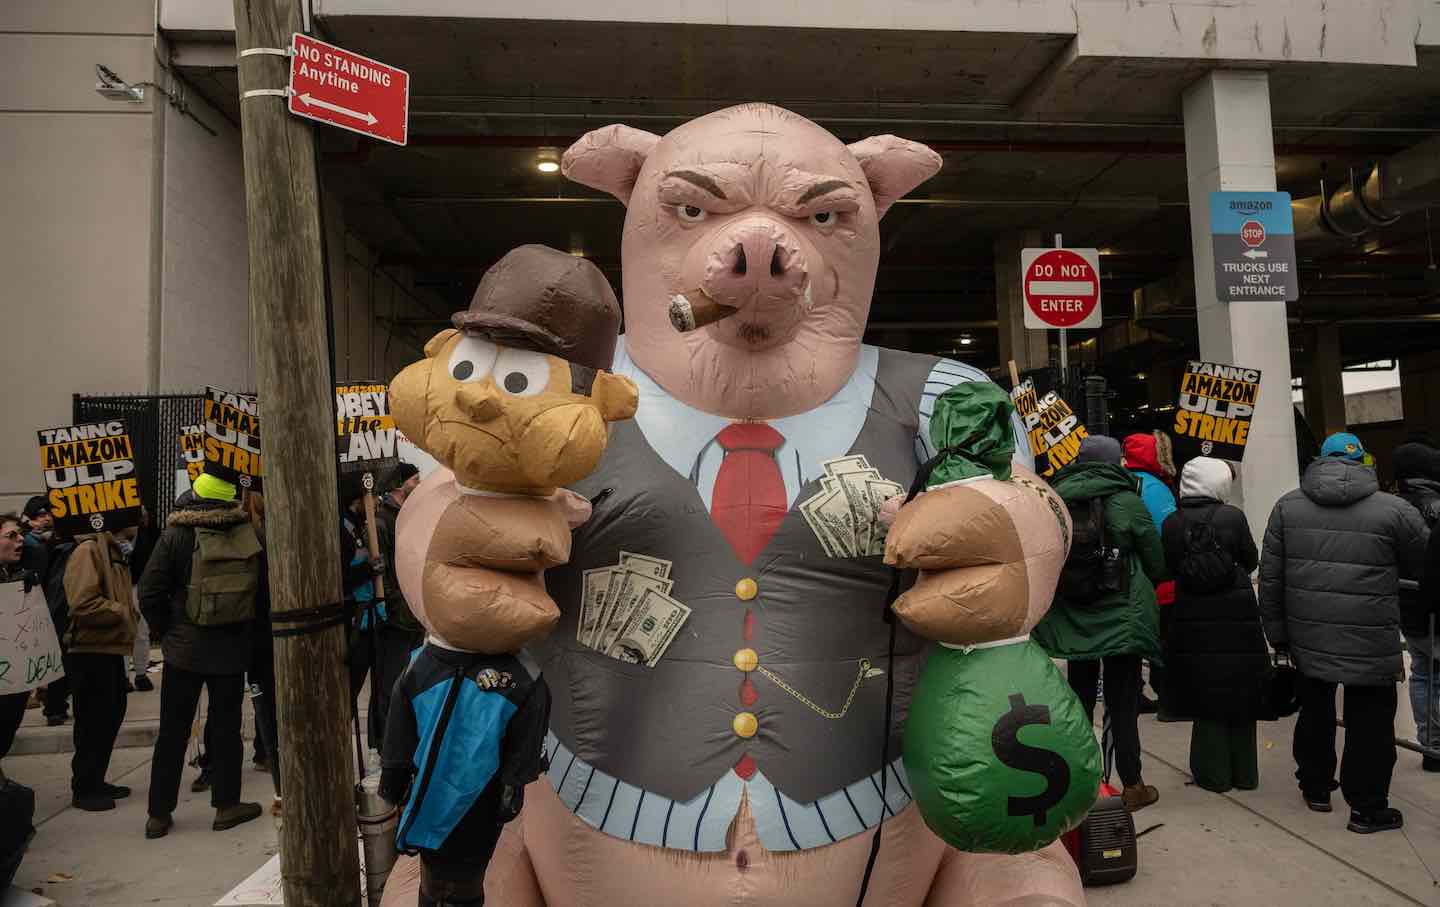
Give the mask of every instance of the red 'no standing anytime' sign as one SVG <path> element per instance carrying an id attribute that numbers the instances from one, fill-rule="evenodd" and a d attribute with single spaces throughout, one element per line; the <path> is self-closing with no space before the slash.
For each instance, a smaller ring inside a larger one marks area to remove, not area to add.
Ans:
<path id="1" fill-rule="evenodd" d="M 301 34 L 293 36 L 290 90 L 287 107 L 291 113 L 399 145 L 406 145 L 408 124 L 408 72 Z"/>
<path id="2" fill-rule="evenodd" d="M 1025 301 L 1025 327 L 1032 329 L 1098 328 L 1102 325 L 1101 288 L 1098 249 L 1024 249 L 1021 256 L 1022 288 Z"/>

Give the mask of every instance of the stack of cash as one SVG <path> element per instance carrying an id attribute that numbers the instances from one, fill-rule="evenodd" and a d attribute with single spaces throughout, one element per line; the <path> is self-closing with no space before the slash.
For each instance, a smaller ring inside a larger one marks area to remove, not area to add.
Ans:
<path id="1" fill-rule="evenodd" d="M 879 509 L 887 499 L 904 493 L 905 489 L 897 483 L 886 480 L 868 462 L 864 456 L 856 455 L 827 460 L 822 464 L 826 475 L 821 481 L 823 490 L 799 504 L 799 509 L 829 557 L 844 558 L 883 555 L 888 527 L 878 520 Z"/>
<path id="2" fill-rule="evenodd" d="M 619 565 L 584 571 L 580 618 L 577 625 L 577 640 L 582 644 L 618 660 L 655 667 L 692 611 L 688 606 L 670 597 L 673 586 L 671 561 L 622 551 Z"/>

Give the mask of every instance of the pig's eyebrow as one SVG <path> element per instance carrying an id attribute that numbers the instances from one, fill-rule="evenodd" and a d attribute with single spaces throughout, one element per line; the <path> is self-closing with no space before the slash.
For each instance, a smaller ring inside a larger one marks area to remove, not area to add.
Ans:
<path id="1" fill-rule="evenodd" d="M 703 189 L 722 200 L 727 200 L 727 196 L 715 181 L 710 177 L 702 173 L 688 170 L 676 170 L 668 173 L 667 176 L 682 179 Z"/>
<path id="2" fill-rule="evenodd" d="M 839 189 L 850 189 L 850 183 L 844 180 L 832 179 L 819 182 L 807 189 L 797 200 L 796 204 L 803 204 L 813 199 Z"/>

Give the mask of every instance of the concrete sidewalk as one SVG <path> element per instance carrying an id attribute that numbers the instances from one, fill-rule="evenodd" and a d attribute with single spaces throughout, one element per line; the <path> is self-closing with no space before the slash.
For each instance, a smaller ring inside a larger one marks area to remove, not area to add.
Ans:
<path id="1" fill-rule="evenodd" d="M 1440 893 L 1420 858 L 1440 872 L 1440 775 L 1421 773 L 1418 755 L 1400 750 L 1392 787 L 1392 803 L 1405 812 L 1406 830 L 1365 836 L 1345 831 L 1348 812 L 1337 793 L 1334 814 L 1315 814 L 1304 808 L 1295 785 L 1290 747 L 1294 719 L 1260 725 L 1262 786 L 1256 791 L 1217 795 L 1187 785 L 1189 724 L 1161 724 L 1146 716 L 1141 727 L 1147 781 L 1161 789 L 1161 802 L 1135 815 L 1138 831 L 1158 826 L 1140 841 L 1140 873 L 1131 883 L 1088 890 L 1090 907 L 1183 907 L 1203 905 L 1283 907 L 1366 907 L 1373 905 L 1440 905 Z M 5 772 L 38 791 L 37 835 L 15 881 L 20 890 L 38 889 L 64 907 L 137 907 L 154 904 L 208 907 L 242 881 L 277 852 L 276 824 L 269 815 L 228 832 L 212 832 L 208 794 L 190 794 L 188 784 L 195 772 L 187 768 L 173 833 L 157 842 L 143 839 L 150 748 L 117 749 L 109 778 L 134 788 L 134 794 L 111 813 L 88 814 L 69 807 L 69 756 L 52 752 L 6 758 Z M 272 792 L 269 777 L 245 767 L 244 797 L 268 804 Z M 129 705 L 137 723 L 158 712 L 158 693 L 132 695 Z M 1406 693 L 1402 686 L 1397 730 L 1414 737 Z M 71 881 L 49 882 L 61 872 L 74 877 Z"/>

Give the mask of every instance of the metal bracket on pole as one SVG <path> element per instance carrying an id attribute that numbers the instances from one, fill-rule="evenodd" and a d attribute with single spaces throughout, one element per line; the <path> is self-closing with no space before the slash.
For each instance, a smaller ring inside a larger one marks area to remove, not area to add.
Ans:
<path id="1" fill-rule="evenodd" d="M 287 57 L 291 57 L 295 55 L 293 48 L 281 48 L 255 47 L 242 50 L 239 55 L 241 58 L 250 56 L 263 55 L 271 55 Z"/>
<path id="2" fill-rule="evenodd" d="M 255 89 L 244 91 L 241 95 L 241 101 L 254 97 L 276 96 L 284 98 L 288 98 L 290 94 L 290 89 L 284 88 L 282 89 Z"/>

